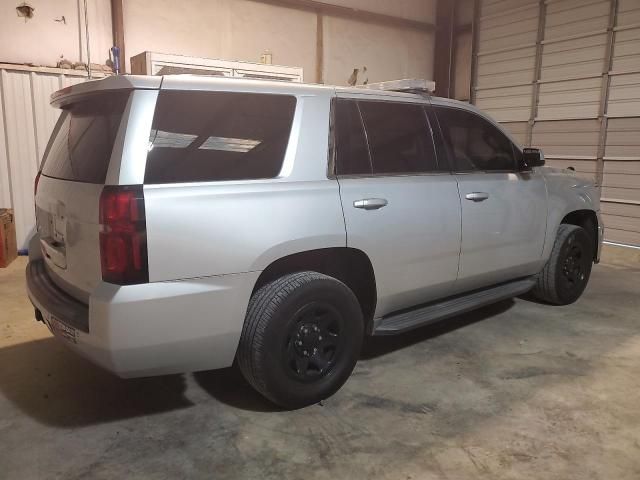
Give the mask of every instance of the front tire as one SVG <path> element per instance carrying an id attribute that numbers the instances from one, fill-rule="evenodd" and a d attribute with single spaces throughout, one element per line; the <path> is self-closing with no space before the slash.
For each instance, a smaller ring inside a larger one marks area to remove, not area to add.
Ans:
<path id="1" fill-rule="evenodd" d="M 543 270 L 538 276 L 537 283 L 532 292 L 535 297 L 539 299 L 555 305 L 565 305 L 573 303 L 581 296 L 585 289 L 590 276 L 594 256 L 593 247 L 593 241 L 585 229 L 575 225 L 561 224 L 558 229 L 556 238 L 550 258 Z"/>
<path id="2" fill-rule="evenodd" d="M 334 394 L 348 379 L 358 359 L 363 339 L 363 322 L 361 309 L 357 299 L 351 290 L 337 279 L 315 272 L 298 272 L 281 277 L 263 286 L 254 293 L 249 304 L 237 354 L 238 365 L 248 382 L 259 392 L 277 405 L 287 408 L 300 408 L 320 401 Z"/>

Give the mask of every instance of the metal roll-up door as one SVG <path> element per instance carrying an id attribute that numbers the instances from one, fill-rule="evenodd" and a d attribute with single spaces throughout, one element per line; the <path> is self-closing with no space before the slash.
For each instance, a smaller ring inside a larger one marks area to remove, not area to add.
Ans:
<path id="1" fill-rule="evenodd" d="M 549 165 L 562 168 L 573 167 L 579 176 L 593 180 L 601 189 L 602 211 L 606 226 L 605 241 L 640 246 L 640 0 L 480 0 L 476 17 L 477 35 L 473 50 L 475 69 L 472 73 L 472 101 L 495 117 L 523 144 L 542 147 Z"/>
<path id="2" fill-rule="evenodd" d="M 606 228 L 606 239 L 613 242 L 640 246 L 640 0 L 618 0 L 616 20 L 614 30 L 614 44 L 611 65 L 607 107 L 606 147 L 603 165 L 602 186 L 602 210 Z"/>
<path id="3" fill-rule="evenodd" d="M 0 66 L 0 206 L 14 209 L 18 248 L 26 248 L 28 240 L 35 227 L 33 188 L 34 179 L 52 130 L 61 111 L 50 106 L 50 95 L 57 90 L 86 80 L 86 72 L 39 67 L 30 67 L 19 65 L 4 65 Z"/>
<path id="4" fill-rule="evenodd" d="M 561 120 L 536 122 L 533 130 L 532 145 L 542 148 L 545 154 L 547 164 L 560 168 L 574 168 L 577 174 L 592 181 L 596 181 L 596 159 L 599 146 L 600 124 L 597 119 L 586 119 L 584 120 Z"/>
<path id="5" fill-rule="evenodd" d="M 539 18 L 538 0 L 483 0 L 480 5 L 478 27 L 477 66 L 474 75 L 473 100 L 476 105 L 487 112 L 504 125 L 521 143 L 525 144 L 527 139 L 527 126 L 531 116 L 531 107 Z"/>
<path id="6" fill-rule="evenodd" d="M 549 165 L 564 168 L 571 166 L 583 177 L 596 181 L 601 129 L 600 113 L 604 68 L 607 54 L 608 28 L 611 4 L 609 0 L 547 0 L 543 6 L 545 14 L 543 38 L 541 42 L 541 63 L 538 95 L 532 144 L 543 149 Z"/>

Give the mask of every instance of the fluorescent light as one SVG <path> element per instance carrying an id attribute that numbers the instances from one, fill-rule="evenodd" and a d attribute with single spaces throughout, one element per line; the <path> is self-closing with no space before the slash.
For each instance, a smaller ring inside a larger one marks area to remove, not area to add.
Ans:
<path id="1" fill-rule="evenodd" d="M 260 145 L 261 141 L 257 140 L 220 137 L 211 136 L 199 147 L 200 149 L 209 150 L 230 151 L 228 152 L 246 153 L 252 150 L 259 145 Z"/>
<path id="2" fill-rule="evenodd" d="M 153 148 L 187 148 L 197 137 L 198 135 L 184 134 L 159 130 L 153 130 L 151 133 L 150 140 Z"/>

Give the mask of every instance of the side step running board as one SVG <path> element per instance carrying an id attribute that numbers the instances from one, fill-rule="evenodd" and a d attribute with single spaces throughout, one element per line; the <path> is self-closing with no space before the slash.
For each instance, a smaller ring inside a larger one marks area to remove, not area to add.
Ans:
<path id="1" fill-rule="evenodd" d="M 532 277 L 490 288 L 425 306 L 384 317 L 377 322 L 374 328 L 373 335 L 391 335 L 398 334 L 453 316 L 490 304 L 526 293 L 535 285 L 535 281 Z"/>

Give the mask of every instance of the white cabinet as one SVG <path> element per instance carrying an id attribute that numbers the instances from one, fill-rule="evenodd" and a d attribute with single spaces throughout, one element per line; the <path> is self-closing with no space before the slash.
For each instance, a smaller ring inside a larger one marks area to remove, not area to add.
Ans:
<path id="1" fill-rule="evenodd" d="M 143 52 L 131 58 L 131 74 L 152 75 L 191 74 L 218 76 L 302 82 L 303 78 L 303 69 L 299 67 L 293 67 L 246 62 L 231 61 L 149 52 Z"/>

